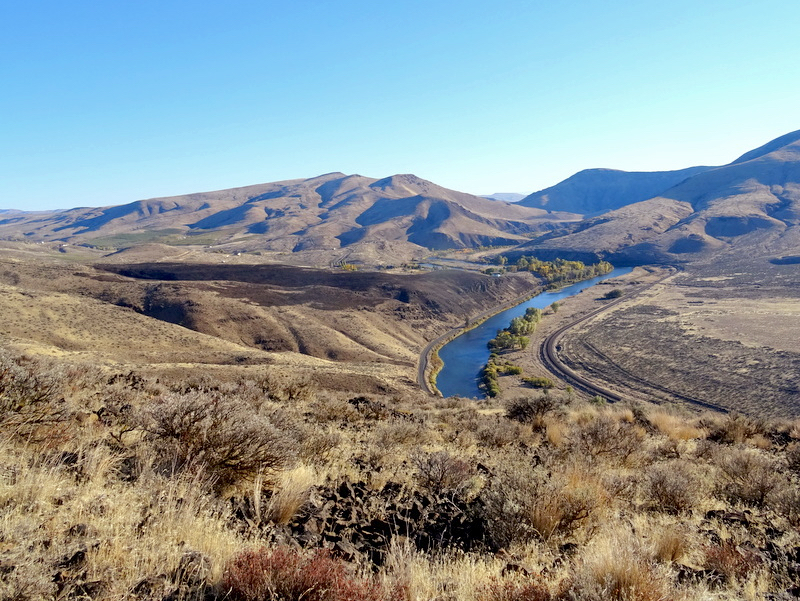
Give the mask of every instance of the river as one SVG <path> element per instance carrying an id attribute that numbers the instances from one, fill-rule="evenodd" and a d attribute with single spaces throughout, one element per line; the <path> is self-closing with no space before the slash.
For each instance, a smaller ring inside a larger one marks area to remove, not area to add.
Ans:
<path id="1" fill-rule="evenodd" d="M 544 292 L 522 303 L 497 314 L 475 328 L 460 335 L 440 349 L 439 356 L 445 364 L 437 376 L 436 385 L 444 397 L 454 396 L 483 398 L 484 394 L 478 386 L 479 372 L 486 363 L 490 353 L 486 344 L 497 335 L 498 331 L 508 326 L 513 318 L 524 314 L 527 308 L 532 307 L 543 309 L 555 302 L 569 297 L 604 280 L 630 273 L 633 269 L 629 267 L 620 267 L 605 275 L 582 281 L 555 291 Z"/>

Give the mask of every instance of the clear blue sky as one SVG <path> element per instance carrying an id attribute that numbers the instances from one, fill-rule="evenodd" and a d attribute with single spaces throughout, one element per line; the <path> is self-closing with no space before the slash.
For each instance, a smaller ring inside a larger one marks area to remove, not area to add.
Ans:
<path id="1" fill-rule="evenodd" d="M 348 0 L 172 1 L 5 0 L 0 5 L 0 208 L 42 209 L 119 204 L 141 199 L 312 176 L 335 171 L 378 177 L 410 172 L 450 188 L 479 194 L 535 191 L 590 166 L 653 171 L 728 162 L 746 151 L 800 127 L 800 58 L 796 38 L 800 4 L 795 0 L 668 0 L 476 1 L 406 0 L 399 2 Z"/>

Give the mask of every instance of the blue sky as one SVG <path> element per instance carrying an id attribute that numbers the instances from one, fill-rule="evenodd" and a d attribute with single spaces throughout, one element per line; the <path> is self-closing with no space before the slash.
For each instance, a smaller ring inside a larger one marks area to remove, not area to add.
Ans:
<path id="1" fill-rule="evenodd" d="M 699 164 L 722 164 L 778 136 L 800 128 L 800 72 L 795 29 L 800 20 L 800 4 L 794 0 L 725 1 L 575 0 L 568 2 L 498 0 L 494 2 L 414 0 L 400 2 L 296 0 L 290 1 L 31 1 L 0 3 L 0 207 L 31 210 L 119 204 L 139 199 L 219 189 L 339 171 L 377 177 L 410 172 L 444 186 L 471 193 L 528 192 L 547 187 L 584 168 L 605 167 L 632 170 L 674 169 Z"/>

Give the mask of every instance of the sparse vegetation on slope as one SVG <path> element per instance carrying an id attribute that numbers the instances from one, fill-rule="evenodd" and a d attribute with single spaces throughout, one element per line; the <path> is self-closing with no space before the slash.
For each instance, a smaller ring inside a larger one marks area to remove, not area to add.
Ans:
<path id="1" fill-rule="evenodd" d="M 300 256 L 300 264 L 355 266 L 364 263 L 375 266 L 420 260 L 430 250 L 455 249 L 514 244 L 527 241 L 533 232 L 548 231 L 579 216 L 508 204 L 448 189 L 409 174 L 396 175 L 378 180 L 357 175 L 332 173 L 304 180 L 283 181 L 218 191 L 144 200 L 119 206 L 96 208 L 79 208 L 59 212 L 19 213 L 12 219 L 0 221 L 0 239 L 21 241 L 26 240 L 82 245 L 97 250 L 125 250 L 150 243 L 183 248 L 193 246 L 200 255 L 219 252 L 237 256 L 244 253 L 283 257 L 288 254 Z"/>
<path id="2" fill-rule="evenodd" d="M 556 393 L 533 392 L 504 405 L 424 396 L 347 396 L 291 380 L 267 377 L 260 368 L 210 377 L 158 377 L 42 361 L 7 352 L 2 357 L 0 468 L 0 567 L 0 597 L 11 599 L 49 598 L 405 600 L 444 598 L 458 600 L 761 599 L 794 591 L 800 547 L 798 510 L 800 426 L 793 422 L 765 422 L 738 415 L 682 414 L 643 405 L 597 406 Z M 28 420 L 30 399 L 42 408 L 47 419 Z"/>

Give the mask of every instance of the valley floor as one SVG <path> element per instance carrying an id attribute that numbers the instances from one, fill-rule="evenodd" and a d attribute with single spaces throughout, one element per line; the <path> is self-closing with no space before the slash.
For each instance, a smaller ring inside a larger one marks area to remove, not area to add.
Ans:
<path id="1" fill-rule="evenodd" d="M 602 298 L 610 289 L 619 288 L 624 295 L 619 303 L 565 333 L 559 341 L 559 355 L 568 366 L 626 398 L 670 404 L 692 402 L 685 399 L 693 399 L 722 409 L 761 417 L 792 418 L 800 415 L 800 357 L 795 344 L 800 338 L 800 303 L 793 288 L 773 285 L 761 278 L 744 285 L 733 276 L 688 268 L 672 275 L 639 293 L 634 293 L 638 285 L 658 281 L 667 271 L 662 268 L 638 268 L 628 276 L 604 283 L 564 302 L 556 314 L 550 314 L 543 320 L 525 351 L 504 355 L 504 359 L 523 368 L 523 376 L 552 376 L 540 362 L 538 346 L 547 335 L 565 324 L 610 302 Z M 523 393 L 526 387 L 519 377 L 506 376 L 500 379 L 505 399 Z"/>

